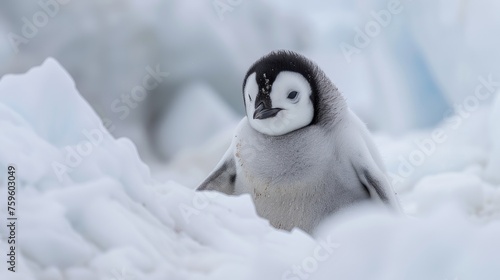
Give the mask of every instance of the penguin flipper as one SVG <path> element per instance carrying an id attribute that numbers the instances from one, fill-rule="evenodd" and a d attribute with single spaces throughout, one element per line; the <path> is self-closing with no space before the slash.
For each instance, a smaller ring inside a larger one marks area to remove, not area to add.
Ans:
<path id="1" fill-rule="evenodd" d="M 234 158 L 232 157 L 231 148 L 226 153 L 222 160 L 214 170 L 210 174 L 200 185 L 196 190 L 198 191 L 211 190 L 215 190 L 229 195 L 233 194 L 235 190 L 236 172 L 236 168 Z"/>
<path id="2" fill-rule="evenodd" d="M 377 166 L 373 166 L 373 168 L 362 168 L 358 171 L 358 175 L 360 180 L 364 186 L 369 192 L 372 199 L 378 199 L 384 203 L 390 206 L 395 210 L 399 212 L 401 211 L 401 207 L 394 191 L 388 180 L 384 174 Z"/>
<path id="3" fill-rule="evenodd" d="M 395 209 L 395 210 L 400 211 L 400 205 L 395 193 L 392 187 L 383 172 L 379 170 L 377 166 L 372 166 L 372 168 L 361 167 L 361 168 L 357 170 L 358 176 L 362 184 L 366 188 L 370 195 L 372 199 L 379 200 Z"/>
<path id="4" fill-rule="evenodd" d="M 378 200 L 389 206 L 398 212 L 403 212 L 396 194 L 391 184 L 386 175 L 385 169 L 378 150 L 366 126 L 358 117 L 351 113 L 352 126 L 358 129 L 350 129 L 346 141 L 351 148 L 351 163 L 357 175 L 360 182 L 370 195 L 371 199 Z"/>
<path id="5" fill-rule="evenodd" d="M 360 156 L 353 159 L 352 164 L 360 181 L 369 193 L 371 198 L 377 200 L 381 201 L 399 212 L 401 211 L 401 207 L 397 198 L 396 194 L 387 177 L 386 176 L 383 166 L 380 160 L 376 160 L 379 158 L 378 151 L 373 147 L 374 145 L 371 140 L 365 139 L 364 144 L 360 145 L 361 149 L 358 150 Z"/>

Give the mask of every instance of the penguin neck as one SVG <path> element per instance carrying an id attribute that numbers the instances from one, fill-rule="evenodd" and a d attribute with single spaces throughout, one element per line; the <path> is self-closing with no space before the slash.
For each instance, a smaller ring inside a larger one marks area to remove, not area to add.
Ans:
<path id="1" fill-rule="evenodd" d="M 316 103 L 316 111 L 315 116 L 312 123 L 327 127 L 331 127 L 334 126 L 344 118 L 347 110 L 347 102 L 343 96 L 335 86 L 331 83 L 329 79 L 324 76 L 323 83 L 324 87 L 319 89 L 321 94 L 318 94 L 318 99 Z"/>

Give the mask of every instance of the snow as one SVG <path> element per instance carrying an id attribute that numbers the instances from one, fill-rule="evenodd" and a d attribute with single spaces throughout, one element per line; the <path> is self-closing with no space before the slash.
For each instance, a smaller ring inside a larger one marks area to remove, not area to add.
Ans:
<path id="1" fill-rule="evenodd" d="M 164 176 L 171 179 L 170 174 L 176 173 L 182 183 L 152 178 L 149 168 L 142 162 L 133 143 L 125 138 L 116 139 L 108 132 L 95 112 L 79 94 L 71 77 L 54 59 L 47 59 L 43 64 L 21 75 L 6 75 L 0 81 L 0 171 L 14 162 L 18 170 L 18 271 L 14 274 L 6 270 L 6 261 L 0 262 L 0 279 L 323 279 L 496 279 L 500 277 L 498 262 L 500 258 L 500 190 L 497 183 L 486 174 L 495 175 L 498 153 L 496 147 L 498 131 L 494 121 L 499 112 L 498 99 L 494 106 L 484 106 L 455 127 L 456 122 L 444 122 L 433 129 L 442 129 L 448 138 L 426 158 L 425 164 L 414 166 L 414 171 L 395 186 L 399 193 L 408 216 L 396 216 L 371 204 L 353 209 L 326 220 L 312 237 L 299 230 L 288 232 L 275 230 L 264 220 L 258 217 L 249 196 L 230 197 L 217 193 L 192 191 L 194 187 L 219 157 L 229 133 L 223 132 L 197 149 L 183 152 L 168 166 Z M 399 155 L 408 156 L 416 149 L 415 138 L 432 138 L 432 131 L 423 130 L 401 137 L 377 134 L 376 138 L 391 174 L 398 174 Z M 232 116 L 212 95 L 207 96 L 221 114 L 214 117 L 231 127 Z M 7 230 L 3 225 L 0 229 L 0 248 L 7 248 Z M 187 94 L 198 95 L 197 90 L 210 91 L 204 86 L 194 86 Z M 491 135 L 491 139 L 479 139 L 470 135 Z M 0 220 L 6 221 L 6 211 L 0 211 Z M 5 208 L 3 187 L 1 205 Z"/>
<path id="2" fill-rule="evenodd" d="M 489 0 L 480 2 L 447 0 L 442 0 L 430 10 L 425 3 L 426 1 L 413 2 L 414 9 L 411 10 L 410 18 L 411 31 L 426 63 L 432 70 L 434 79 L 441 89 L 445 97 L 451 102 L 460 102 L 473 91 L 477 83 L 478 76 L 485 76 L 489 74 L 495 74 L 498 80 L 498 64 L 499 54 L 495 50 L 499 47 L 500 41 L 490 35 L 500 32 L 500 27 L 495 11 L 500 8 L 500 4 L 496 1 Z M 425 14 L 425 20 L 421 19 Z"/>
<path id="3" fill-rule="evenodd" d="M 374 20 L 373 13 L 388 9 L 388 1 L 263 1 L 226 1 L 232 7 L 220 18 L 211 1 L 195 4 L 188 1 L 102 1 L 71 1 L 15 54 L 8 40 L 9 32 L 21 33 L 21 17 L 31 18 L 41 8 L 37 1 L 0 5 L 0 47 L 0 209 L 5 209 L 5 170 L 12 162 L 18 169 L 18 273 L 6 271 L 5 253 L 7 233 L 5 210 L 0 210 L 0 279 L 122 279 L 441 279 L 500 279 L 500 222 L 500 110 L 498 54 L 500 25 L 497 1 L 440 0 L 436 1 L 401 1 L 403 10 L 348 61 L 339 46 L 342 42 L 352 44 L 358 31 Z M 220 159 L 228 147 L 234 127 L 242 113 L 241 80 L 249 65 L 266 52 L 280 47 L 299 51 L 317 62 L 346 97 L 349 105 L 370 127 L 407 215 L 400 218 L 368 205 L 331 217 L 311 236 L 297 229 L 291 233 L 275 230 L 257 216 L 249 196 L 231 197 L 216 193 L 199 193 L 192 191 Z M 142 84 L 148 70 L 157 66 L 169 74 L 124 120 L 113 110 L 112 103 Z"/>
<path id="4" fill-rule="evenodd" d="M 500 185 L 500 172 L 497 170 L 500 170 L 500 129 L 498 125 L 498 120 L 500 120 L 500 94 L 497 94 L 497 96 L 493 106 L 492 112 L 489 120 L 490 142 L 493 146 L 492 151 L 490 155 L 488 165 L 486 171 L 486 176 L 492 181 Z"/>
<path id="5" fill-rule="evenodd" d="M 213 90 L 208 85 L 201 83 L 193 83 L 176 93 L 177 98 L 172 103 L 172 109 L 166 112 L 161 118 L 156 139 L 162 139 L 158 146 L 160 147 L 159 151 L 167 158 L 172 158 L 185 147 L 196 147 L 204 144 L 206 140 L 212 138 L 220 131 L 237 124 L 238 120 L 236 115 Z M 175 137 L 171 136 L 175 133 Z"/>

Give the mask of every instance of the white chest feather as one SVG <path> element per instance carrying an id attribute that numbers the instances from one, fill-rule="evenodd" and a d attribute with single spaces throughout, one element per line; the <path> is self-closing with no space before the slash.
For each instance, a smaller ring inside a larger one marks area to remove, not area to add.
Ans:
<path id="1" fill-rule="evenodd" d="M 316 127 L 308 127 L 292 137 L 285 136 L 275 137 L 264 136 L 248 126 L 243 125 L 236 136 L 234 157 L 237 171 L 236 185 L 235 190 L 236 194 L 249 193 L 253 198 L 258 213 L 269 220 L 277 228 L 290 229 L 297 225 L 306 230 L 313 228 L 325 216 L 339 208 L 346 203 L 350 203 L 353 198 L 358 199 L 366 195 L 361 188 L 351 188 L 352 182 L 357 176 L 349 163 L 349 158 L 343 155 L 340 149 L 344 145 L 338 142 L 342 140 L 331 135 L 325 134 Z"/>

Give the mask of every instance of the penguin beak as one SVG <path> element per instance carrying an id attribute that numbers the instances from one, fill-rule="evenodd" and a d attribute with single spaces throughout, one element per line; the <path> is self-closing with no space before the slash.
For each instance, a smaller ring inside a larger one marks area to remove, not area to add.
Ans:
<path id="1" fill-rule="evenodd" d="M 254 119 L 265 119 L 270 118 L 276 116 L 278 112 L 282 110 L 283 109 L 277 108 L 265 108 L 264 104 L 262 103 L 260 103 L 258 107 L 255 110 L 253 116 Z"/>

